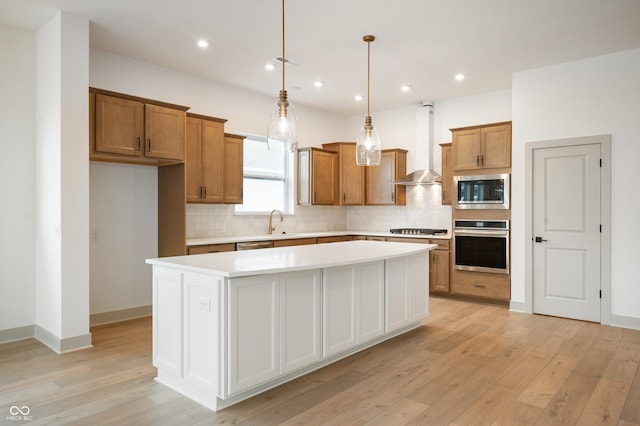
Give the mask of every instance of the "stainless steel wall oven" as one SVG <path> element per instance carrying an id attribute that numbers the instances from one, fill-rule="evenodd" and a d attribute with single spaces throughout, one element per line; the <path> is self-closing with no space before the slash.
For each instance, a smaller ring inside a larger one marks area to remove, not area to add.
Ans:
<path id="1" fill-rule="evenodd" d="M 505 274 L 509 274 L 509 220 L 479 220 L 459 219 L 454 221 L 453 237 L 454 241 L 454 264 L 453 268 L 457 270 L 487 272 Z"/>

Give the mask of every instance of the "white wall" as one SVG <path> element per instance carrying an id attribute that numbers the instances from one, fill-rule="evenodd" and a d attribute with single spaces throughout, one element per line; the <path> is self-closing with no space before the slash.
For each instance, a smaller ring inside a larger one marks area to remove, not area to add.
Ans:
<path id="1" fill-rule="evenodd" d="M 157 199 L 157 168 L 113 163 L 91 162 L 90 169 L 90 221 L 91 225 L 90 266 L 91 291 L 90 298 L 90 310 L 92 314 L 116 311 L 125 309 L 151 305 L 151 266 L 144 263 L 146 258 L 157 257 Z"/>
<path id="2" fill-rule="evenodd" d="M 36 336 L 58 352 L 90 344 L 88 315 L 89 311 L 88 222 L 89 207 L 88 174 L 88 97 L 86 91 L 88 83 L 88 50 L 89 20 L 63 13 L 59 13 L 36 32 L 36 142 L 35 173 L 36 255 L 35 259 L 36 277 Z"/>
<path id="3" fill-rule="evenodd" d="M 35 321 L 35 223 L 34 219 L 35 167 L 34 159 L 35 151 L 34 143 L 35 135 L 35 36 L 33 32 L 0 25 L 0 77 L 0 150 L 4 153 L 0 157 L 0 196 L 2 200 L 0 211 L 0 331 L 33 325 Z"/>
<path id="4" fill-rule="evenodd" d="M 640 228 L 636 226 L 640 203 L 636 183 L 638 179 L 638 160 L 640 156 L 640 125 L 638 101 L 640 97 L 640 48 L 609 55 L 517 73 L 513 78 L 513 125 L 512 284 L 512 300 L 523 303 L 526 297 L 524 290 L 524 199 L 524 155 L 526 142 L 603 134 L 612 134 L 612 278 L 612 314 L 614 323 L 634 319 L 636 326 L 640 326 L 640 280 L 635 269 L 638 261 Z"/>

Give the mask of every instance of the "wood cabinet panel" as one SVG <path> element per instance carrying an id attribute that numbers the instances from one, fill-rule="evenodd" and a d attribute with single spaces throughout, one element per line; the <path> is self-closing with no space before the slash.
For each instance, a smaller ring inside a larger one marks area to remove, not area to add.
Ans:
<path id="1" fill-rule="evenodd" d="M 406 187 L 403 185 L 396 185 L 392 183 L 396 180 L 406 176 L 406 157 L 407 151 L 400 149 L 392 149 L 390 150 L 382 150 L 381 157 L 381 162 L 379 166 L 367 166 L 365 171 L 366 183 L 366 195 L 365 199 L 367 205 L 406 205 Z"/>
<path id="2" fill-rule="evenodd" d="M 223 199 L 225 204 L 243 204 L 243 169 L 244 137 L 238 135 L 224 134 L 224 154 L 223 177 L 224 194 Z"/>
<path id="3" fill-rule="evenodd" d="M 161 106 L 150 104 L 145 104 L 145 156 L 164 159 L 184 160 L 185 132 L 185 112 Z"/>
<path id="4" fill-rule="evenodd" d="M 314 148 L 302 148 L 298 150 L 298 204 L 307 205 L 338 205 L 338 181 L 339 177 L 338 162 L 338 155 L 336 152 Z"/>
<path id="5" fill-rule="evenodd" d="M 449 275 L 450 267 L 450 252 L 447 250 L 432 250 L 430 253 L 430 257 L 431 261 L 429 269 L 430 279 L 429 277 L 430 285 L 430 291 L 435 292 L 440 292 L 449 293 L 450 289 L 450 279 Z"/>
<path id="6" fill-rule="evenodd" d="M 452 203 L 453 184 L 452 163 L 452 143 L 446 144 L 441 144 L 442 172 L 441 176 L 442 178 L 442 205 L 451 205 Z"/>
<path id="7" fill-rule="evenodd" d="M 356 142 L 335 142 L 333 143 L 323 144 L 323 148 L 338 153 L 339 161 L 339 194 L 338 201 L 339 205 L 363 205 L 365 201 L 365 168 L 356 164 Z"/>
<path id="8" fill-rule="evenodd" d="M 95 94 L 95 139 L 94 150 L 98 152 L 134 156 L 138 156 L 141 150 L 144 136 L 144 103 L 102 94 Z"/>

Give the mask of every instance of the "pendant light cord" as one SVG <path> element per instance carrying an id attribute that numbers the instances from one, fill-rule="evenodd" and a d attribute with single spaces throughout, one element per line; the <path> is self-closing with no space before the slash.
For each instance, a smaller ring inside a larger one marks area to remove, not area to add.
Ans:
<path id="1" fill-rule="evenodd" d="M 285 66 L 286 62 L 285 51 L 285 0 L 282 0 L 282 89 L 284 92 L 285 88 Z"/>
<path id="2" fill-rule="evenodd" d="M 370 116 L 370 45 L 371 41 L 367 41 L 368 51 L 368 59 L 367 82 L 367 116 Z"/>

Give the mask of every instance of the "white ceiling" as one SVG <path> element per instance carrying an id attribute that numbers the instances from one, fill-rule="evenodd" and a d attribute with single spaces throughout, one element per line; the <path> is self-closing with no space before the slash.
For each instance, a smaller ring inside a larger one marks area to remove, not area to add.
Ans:
<path id="1" fill-rule="evenodd" d="M 640 47 L 640 0 L 289 0 L 286 4 L 286 57 L 300 65 L 287 67 L 286 84 L 292 104 L 304 104 L 348 115 L 366 112 L 366 102 L 356 102 L 353 98 L 356 93 L 367 95 L 367 47 L 361 36 L 374 34 L 377 40 L 371 44 L 371 110 L 375 111 L 510 88 L 513 72 Z M 60 9 L 90 19 L 91 47 L 195 74 L 276 98 L 281 84 L 280 67 L 268 73 L 263 66 L 281 54 L 281 1 L 274 0 L 0 0 L 0 23 L 36 30 Z M 203 50 L 195 46 L 199 38 L 208 39 L 210 46 Z M 463 82 L 454 81 L 454 75 L 460 71 L 467 76 Z M 404 83 L 413 87 L 410 93 L 402 93 L 399 89 Z M 324 80 L 325 86 L 319 89 L 312 85 L 315 80 Z"/>

